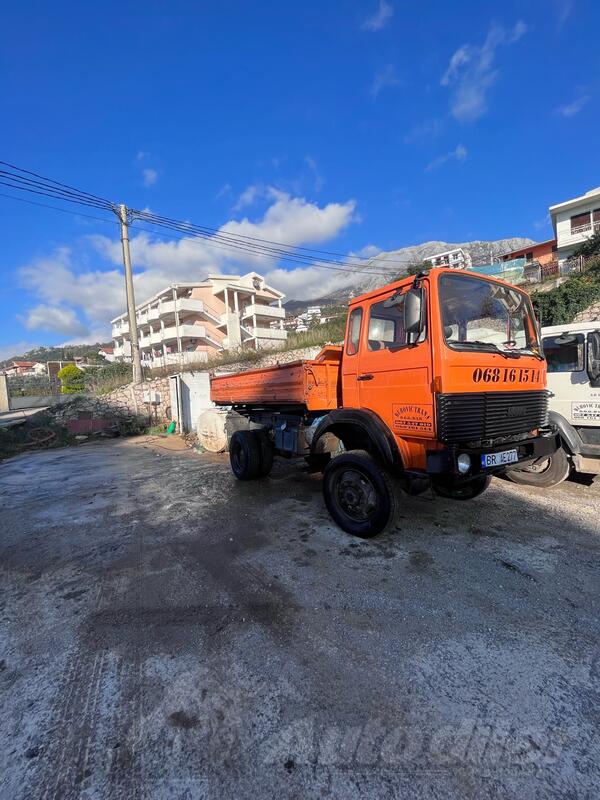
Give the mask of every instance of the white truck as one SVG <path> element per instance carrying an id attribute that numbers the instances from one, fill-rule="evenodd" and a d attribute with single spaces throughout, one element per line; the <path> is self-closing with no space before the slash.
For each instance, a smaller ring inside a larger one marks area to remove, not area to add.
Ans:
<path id="1" fill-rule="evenodd" d="M 547 385 L 550 393 L 549 412 L 549 421 L 557 426 L 562 446 L 553 455 L 542 458 L 528 466 L 508 472 L 506 476 L 516 483 L 547 487 L 555 486 L 567 478 L 572 470 L 584 473 L 600 474 L 600 321 L 559 325 L 542 328 L 542 344 L 547 363 Z"/>

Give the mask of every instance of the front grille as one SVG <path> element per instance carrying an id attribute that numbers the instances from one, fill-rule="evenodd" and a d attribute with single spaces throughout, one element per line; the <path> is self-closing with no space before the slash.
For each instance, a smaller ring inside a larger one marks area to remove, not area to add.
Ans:
<path id="1" fill-rule="evenodd" d="M 437 402 L 438 436 L 441 441 L 449 443 L 463 443 L 497 439 L 503 437 L 517 436 L 548 424 L 548 396 L 545 390 L 539 391 L 438 394 Z"/>

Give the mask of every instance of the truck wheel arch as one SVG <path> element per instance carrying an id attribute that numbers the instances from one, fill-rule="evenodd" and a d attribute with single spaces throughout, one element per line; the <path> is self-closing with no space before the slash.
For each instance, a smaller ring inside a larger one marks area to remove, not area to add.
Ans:
<path id="1" fill-rule="evenodd" d="M 561 439 L 565 450 L 571 455 L 577 455 L 581 449 L 581 439 L 575 428 L 559 413 L 554 411 L 549 411 L 549 422 L 557 427 Z"/>
<path id="2" fill-rule="evenodd" d="M 367 409 L 344 409 L 331 410 L 321 421 L 316 430 L 311 443 L 311 454 L 319 453 L 318 442 L 326 434 L 332 434 L 341 440 L 346 450 L 365 450 L 396 472 L 403 470 L 402 458 L 397 444 L 392 433 L 378 415 Z"/>

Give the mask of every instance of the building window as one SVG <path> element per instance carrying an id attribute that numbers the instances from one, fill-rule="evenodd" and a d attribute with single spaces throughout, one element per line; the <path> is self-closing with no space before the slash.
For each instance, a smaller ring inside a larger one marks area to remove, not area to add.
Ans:
<path id="1" fill-rule="evenodd" d="M 349 355 L 357 354 L 359 345 L 362 316 L 362 308 L 359 307 L 353 310 L 350 316 L 348 331 L 348 339 L 346 349 L 346 354 Z"/>
<path id="2" fill-rule="evenodd" d="M 590 212 L 588 212 L 571 217 L 570 221 L 571 225 L 571 233 L 577 232 L 585 226 L 590 226 Z"/>
<path id="3" fill-rule="evenodd" d="M 531 262 L 533 259 L 533 253 L 532 251 L 526 253 L 525 256 L 526 261 Z"/>

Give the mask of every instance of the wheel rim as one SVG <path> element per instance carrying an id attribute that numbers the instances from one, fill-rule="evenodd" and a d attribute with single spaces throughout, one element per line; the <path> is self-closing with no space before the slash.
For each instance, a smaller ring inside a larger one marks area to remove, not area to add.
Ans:
<path id="1" fill-rule="evenodd" d="M 366 475 L 355 469 L 345 469 L 339 476 L 336 487 L 336 497 L 338 505 L 344 514 L 355 521 L 364 521 L 370 519 L 377 507 L 377 495 L 374 485 Z"/>

